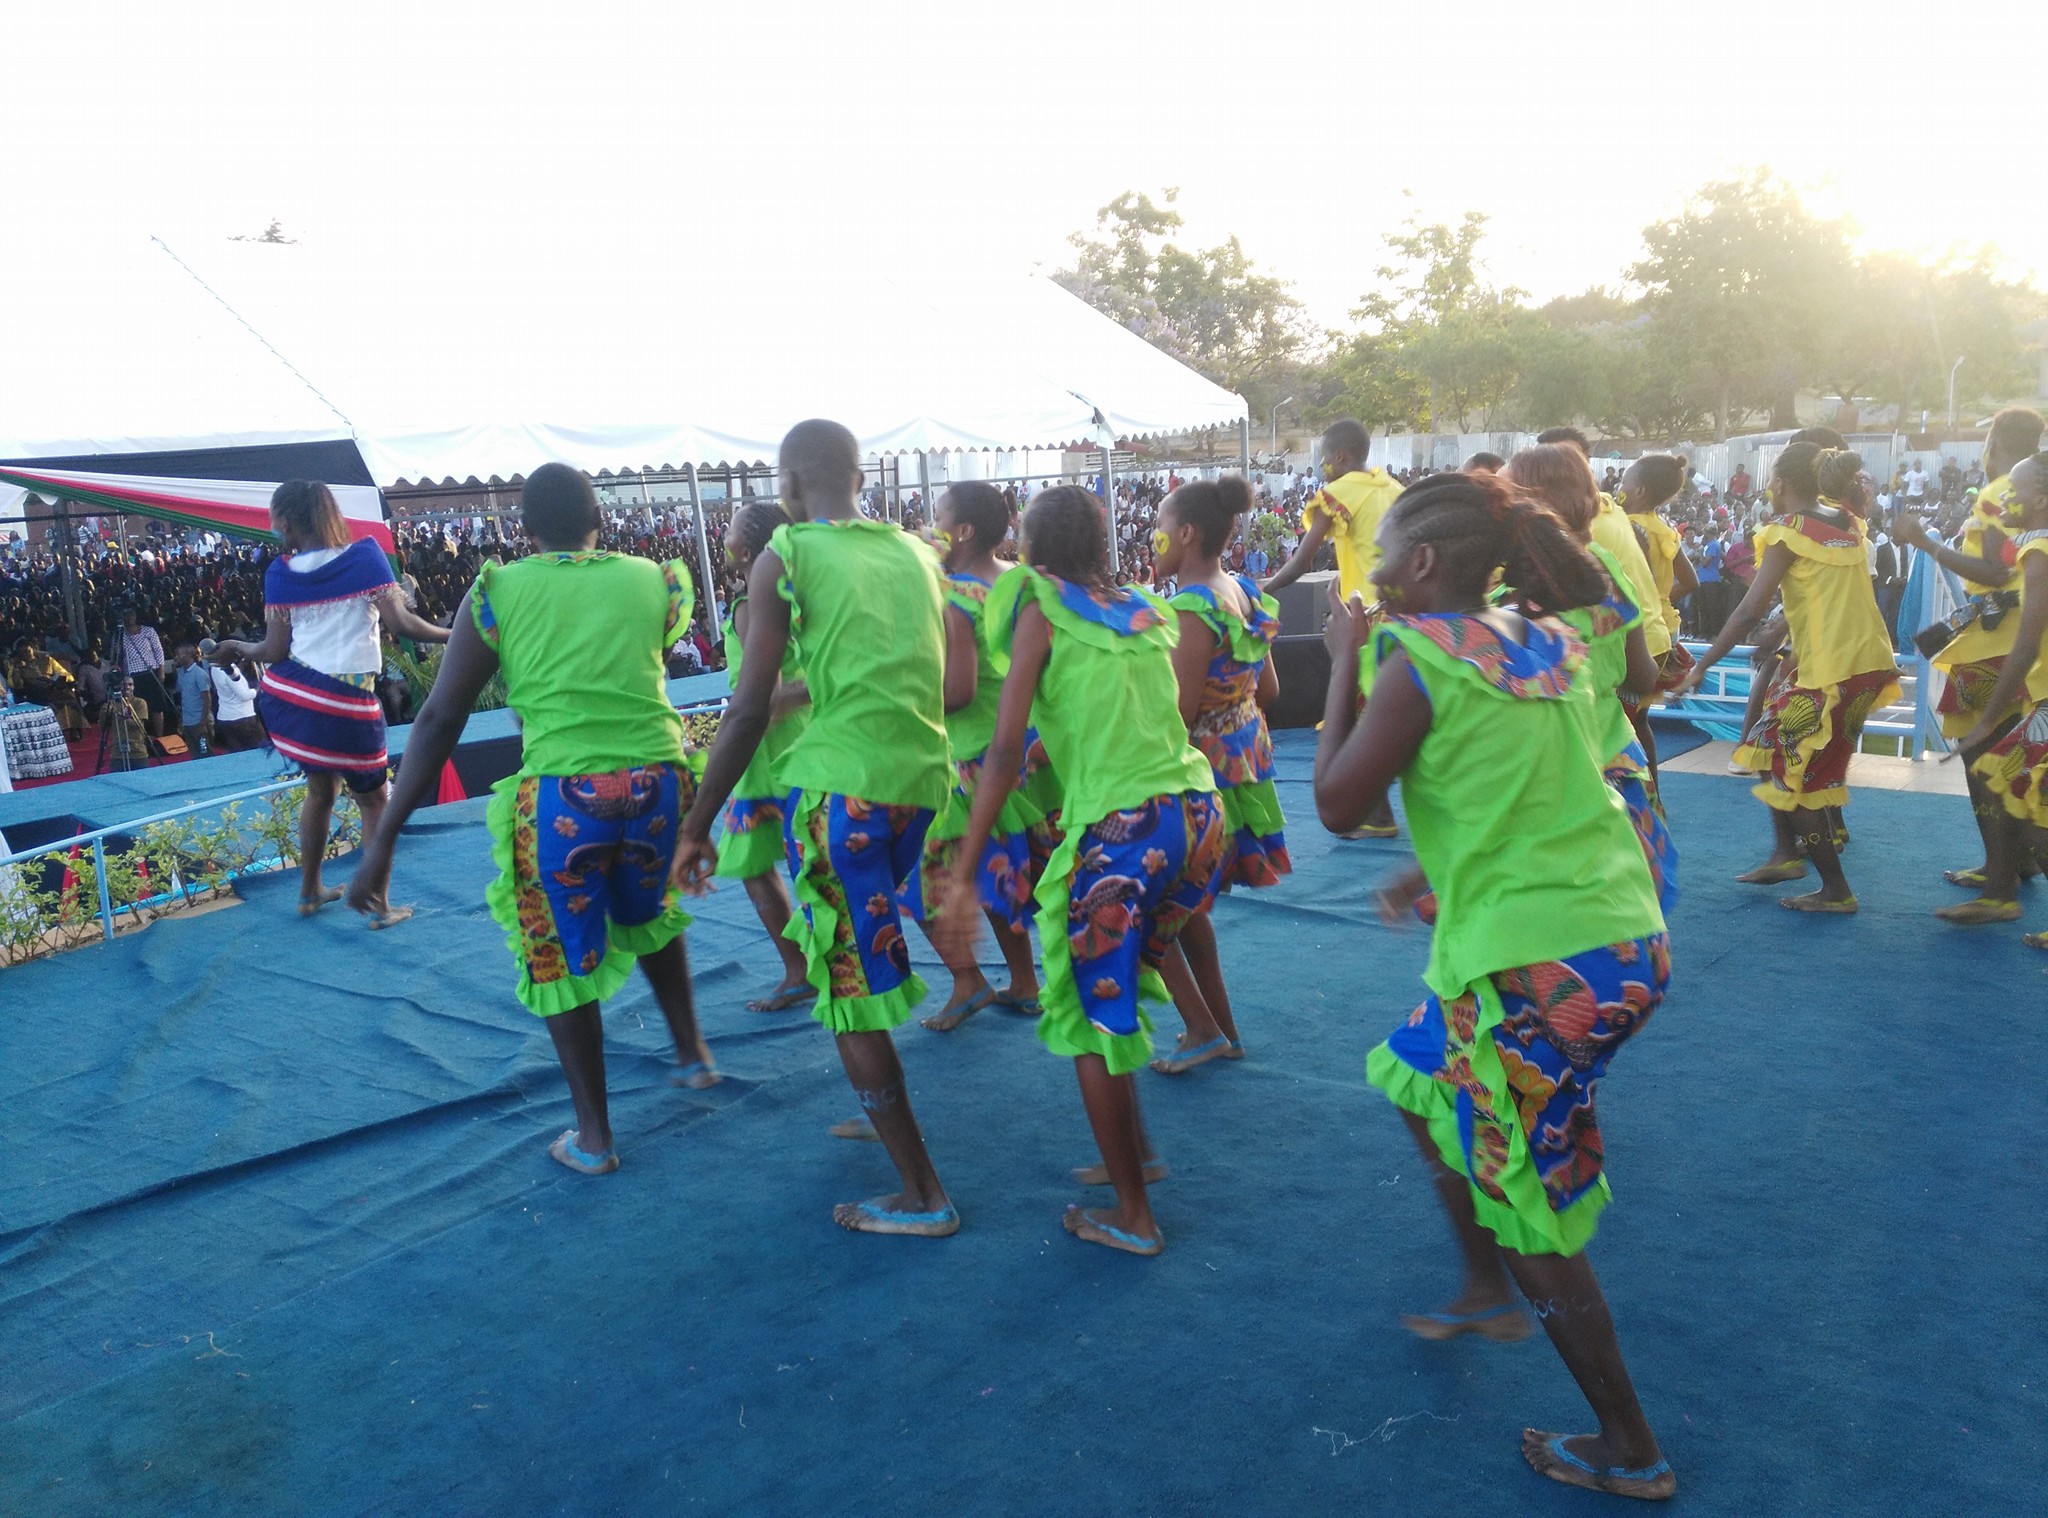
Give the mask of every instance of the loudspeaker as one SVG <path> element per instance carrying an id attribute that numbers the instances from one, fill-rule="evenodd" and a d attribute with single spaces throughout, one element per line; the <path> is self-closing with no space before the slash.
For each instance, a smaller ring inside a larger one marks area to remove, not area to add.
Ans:
<path id="1" fill-rule="evenodd" d="M 1276 638 L 1271 653 L 1279 683 L 1279 694 L 1266 712 L 1269 728 L 1313 728 L 1322 718 L 1333 663 L 1320 635 L 1293 635 Z"/>
<path id="2" fill-rule="evenodd" d="M 1276 593 L 1283 633 L 1289 635 L 1313 635 L 1319 637 L 1329 613 L 1329 585 L 1337 579 L 1335 571 L 1313 571 Z"/>

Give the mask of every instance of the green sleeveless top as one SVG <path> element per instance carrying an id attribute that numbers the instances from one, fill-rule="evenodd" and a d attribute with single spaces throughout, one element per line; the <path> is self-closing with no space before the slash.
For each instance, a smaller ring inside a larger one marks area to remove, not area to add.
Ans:
<path id="1" fill-rule="evenodd" d="M 809 724 L 811 713 L 809 705 L 799 707 L 772 722 L 732 794 L 738 800 L 780 798 L 790 788 L 780 782 L 780 762 Z M 747 599 L 743 592 L 733 602 L 724 621 L 725 647 L 729 685 L 736 690 L 742 665 L 743 647 L 737 628 L 737 612 Z M 803 680 L 801 660 L 793 637 L 786 645 L 779 678 L 785 683 Z"/>
<path id="2" fill-rule="evenodd" d="M 1576 631 L 1587 646 L 1587 662 L 1578 682 L 1586 685 L 1592 700 L 1584 709 L 1589 715 L 1588 736 L 1603 767 L 1636 740 L 1634 731 L 1615 693 L 1627 675 L 1627 632 L 1644 624 L 1644 612 L 1632 600 L 1631 585 L 1619 560 L 1599 544 L 1592 544 L 1589 551 L 1601 564 L 1611 582 L 1609 596 L 1598 605 L 1562 612 L 1559 617 Z"/>
<path id="3" fill-rule="evenodd" d="M 1051 650 L 1034 700 L 1033 721 L 1063 789 L 1061 824 L 1070 834 L 1118 810 L 1134 808 L 1157 796 L 1217 790 L 1209 763 L 1191 743 L 1179 711 L 1178 685 L 1170 656 L 1178 636 L 1175 618 L 1158 598 L 1128 586 L 1103 596 L 1024 565 L 1003 574 L 989 594 L 984 615 L 997 661 L 1006 672 L 1016 618 L 1026 600 L 1037 604 L 1052 628 Z"/>
<path id="4" fill-rule="evenodd" d="M 1402 796 L 1419 862 L 1440 899 L 1439 915 L 1424 981 L 1440 996 L 1449 999 L 1492 972 L 1552 960 L 1663 931 L 1664 924 L 1643 852 L 1621 798 L 1604 780 L 1585 733 L 1584 688 L 1573 688 L 1586 654 L 1578 635 L 1557 621 L 1494 612 L 1389 618 L 1375 633 L 1374 666 L 1405 650 L 1433 710 L 1432 725 L 1401 779 Z"/>
<path id="5" fill-rule="evenodd" d="M 479 634 L 500 660 L 510 705 L 521 721 L 523 771 L 533 774 L 572 776 L 684 759 L 683 722 L 667 698 L 665 650 L 689 626 L 694 598 L 687 567 L 602 551 L 540 552 L 504 565 L 486 563 L 470 594 L 471 614 Z"/>
<path id="6" fill-rule="evenodd" d="M 767 544 L 784 566 L 777 590 L 790 605 L 791 633 L 812 698 L 812 717 L 782 759 L 780 778 L 790 787 L 852 796 L 879 804 L 939 808 L 952 787 L 943 705 L 944 644 L 940 567 L 931 549 L 889 523 L 850 519 L 787 524 L 777 528 Z"/>
<path id="7" fill-rule="evenodd" d="M 956 764 L 981 757 L 993 739 L 1003 680 L 991 652 L 984 619 L 985 606 L 992 584 L 969 574 L 951 574 L 946 577 L 945 602 L 948 610 L 965 618 L 973 634 L 977 664 L 976 696 L 965 708 L 947 713 L 945 719 L 952 756 Z"/>

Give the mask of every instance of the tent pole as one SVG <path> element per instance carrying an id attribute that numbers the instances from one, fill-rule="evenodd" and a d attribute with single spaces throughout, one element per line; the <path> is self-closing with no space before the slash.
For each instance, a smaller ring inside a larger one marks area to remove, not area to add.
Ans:
<path id="1" fill-rule="evenodd" d="M 54 501 L 54 510 L 60 536 L 59 558 L 62 574 L 62 590 L 67 620 L 74 639 L 87 637 L 73 564 L 76 544 L 71 528 L 67 499 L 60 497 Z"/>
<path id="2" fill-rule="evenodd" d="M 714 647 L 722 647 L 724 640 L 722 623 L 718 615 L 716 587 L 696 463 L 687 465 L 687 480 L 707 612 L 707 622 Z"/>
<path id="3" fill-rule="evenodd" d="M 1240 449 L 1241 467 L 1243 475 L 1248 483 L 1251 472 L 1251 452 L 1249 414 L 1240 421 Z"/>
<path id="4" fill-rule="evenodd" d="M 1108 562 L 1112 578 L 1120 572 L 1118 532 L 1115 514 L 1115 500 L 1112 447 L 1105 445 L 1102 449 L 1102 476 L 1107 534 Z"/>
<path id="5" fill-rule="evenodd" d="M 918 454 L 919 464 L 920 493 L 927 530 L 935 523 L 935 511 L 932 499 L 928 454 L 921 449 Z"/>

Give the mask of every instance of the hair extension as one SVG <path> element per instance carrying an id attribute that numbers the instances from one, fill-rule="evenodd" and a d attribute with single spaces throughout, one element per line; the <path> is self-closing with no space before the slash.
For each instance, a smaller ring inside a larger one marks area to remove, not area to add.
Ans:
<path id="1" fill-rule="evenodd" d="M 1079 486 L 1059 485 L 1043 490 L 1034 498 L 1024 516 L 1025 552 L 1031 565 L 1058 578 L 1100 590 L 1111 589 L 1103 508 L 1097 497 Z"/>
<path id="2" fill-rule="evenodd" d="M 1599 495 L 1586 458 L 1574 447 L 1561 443 L 1543 444 L 1518 452 L 1506 467 L 1507 478 L 1557 515 L 1573 532 L 1586 533 L 1599 510 Z"/>
<path id="3" fill-rule="evenodd" d="M 273 493 L 269 507 L 285 529 L 287 538 L 331 548 L 345 547 L 349 541 L 346 523 L 328 486 L 321 482 L 306 480 L 290 480 L 280 484 Z"/>
<path id="4" fill-rule="evenodd" d="M 1239 476 L 1227 475 L 1213 481 L 1194 481 L 1182 486 L 1169 497 L 1181 521 L 1196 527 L 1201 551 L 1206 555 L 1220 555 L 1229 542 L 1239 517 L 1251 509 L 1253 497 L 1249 483 Z"/>

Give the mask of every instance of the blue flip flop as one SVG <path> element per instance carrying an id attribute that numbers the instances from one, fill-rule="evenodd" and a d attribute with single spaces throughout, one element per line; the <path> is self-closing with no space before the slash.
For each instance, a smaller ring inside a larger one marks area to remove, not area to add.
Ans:
<path id="1" fill-rule="evenodd" d="M 704 1061 L 694 1061 L 682 1066 L 668 1077 L 670 1085 L 688 1089 L 705 1089 L 718 1083 L 721 1077 L 716 1068 Z M 710 1080 L 697 1080 L 698 1075 L 710 1075 Z"/>
<path id="2" fill-rule="evenodd" d="M 1196 1067 L 1187 1061 L 1206 1062 L 1208 1056 L 1221 1054 L 1231 1046 L 1226 1036 L 1219 1035 L 1200 1045 L 1186 1049 L 1177 1049 L 1173 1053 L 1161 1056 L 1150 1062 L 1150 1068 L 1159 1074 L 1176 1075 Z"/>
<path id="3" fill-rule="evenodd" d="M 619 1164 L 615 1149 L 608 1149 L 599 1154 L 592 1154 L 577 1146 L 578 1129 L 570 1129 L 563 1132 L 549 1147 L 549 1156 L 566 1167 L 586 1175 L 604 1175 L 616 1170 Z"/>
<path id="4" fill-rule="evenodd" d="M 952 1207 L 926 1212 L 906 1212 L 887 1209 L 865 1200 L 851 1205 L 854 1220 L 839 1216 L 842 1209 L 835 1208 L 835 1220 L 851 1231 L 914 1236 L 942 1237 L 958 1231 L 959 1224 L 958 1211 Z"/>
<path id="5" fill-rule="evenodd" d="M 1471 1313 L 1428 1312 L 1403 1315 L 1403 1324 L 1419 1337 L 1438 1342 L 1474 1332 L 1498 1342 L 1512 1342 L 1529 1337 L 1533 1330 L 1522 1304 L 1513 1302 Z M 1500 1328 L 1514 1330 L 1504 1334 L 1488 1328 L 1487 1324 L 1498 1324 Z M 1416 1325 L 1429 1325 L 1426 1329 Z"/>
<path id="6" fill-rule="evenodd" d="M 1069 1233 L 1085 1242 L 1095 1242 L 1142 1256 L 1157 1256 L 1163 1249 L 1163 1238 L 1147 1239 L 1092 1218 L 1079 1206 L 1069 1207 L 1063 1218 L 1063 1226 Z M 1081 1233 L 1076 1225 L 1077 1218 L 1080 1223 L 1103 1237 L 1092 1238 Z"/>
<path id="7" fill-rule="evenodd" d="M 1040 1000 L 1035 997 L 1015 998 L 997 994 L 994 1004 L 999 1010 L 1018 1016 L 1028 1018 L 1036 1018 L 1042 1015 L 1044 1009 Z"/>
<path id="8" fill-rule="evenodd" d="M 997 1000 L 997 993 L 994 988 L 985 986 L 983 990 L 950 1012 L 943 1010 L 919 1021 L 921 1025 L 933 1031 L 954 1031 L 974 1014 L 988 1007 Z M 933 1028 L 933 1019 L 950 1016 L 955 1019 L 946 1029 Z"/>
<path id="9" fill-rule="evenodd" d="M 1542 1440 L 1541 1448 L 1557 1462 L 1557 1467 L 1549 1469 L 1536 1465 L 1538 1472 L 1564 1484 L 1579 1486 L 1610 1494 L 1657 1500 L 1671 1496 L 1677 1487 L 1668 1460 L 1661 1459 L 1652 1465 L 1640 1468 L 1596 1467 L 1566 1449 L 1566 1440 L 1573 1436 L 1562 1434 L 1546 1437 L 1534 1430 L 1525 1430 L 1525 1439 Z"/>

